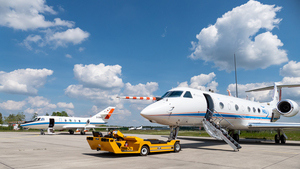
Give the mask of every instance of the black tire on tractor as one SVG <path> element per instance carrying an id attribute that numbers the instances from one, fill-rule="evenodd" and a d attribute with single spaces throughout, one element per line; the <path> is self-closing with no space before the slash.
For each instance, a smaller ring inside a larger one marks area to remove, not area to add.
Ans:
<path id="1" fill-rule="evenodd" d="M 176 142 L 174 145 L 174 152 L 179 152 L 181 150 L 181 146 L 179 142 Z"/>
<path id="2" fill-rule="evenodd" d="M 140 155 L 143 156 L 147 156 L 149 154 L 149 150 L 148 146 L 144 145 L 143 145 L 140 151 Z"/>

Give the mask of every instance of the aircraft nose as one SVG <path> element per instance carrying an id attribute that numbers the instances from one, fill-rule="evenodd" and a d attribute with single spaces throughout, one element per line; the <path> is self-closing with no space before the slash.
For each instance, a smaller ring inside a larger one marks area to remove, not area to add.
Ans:
<path id="1" fill-rule="evenodd" d="M 165 104 L 159 102 L 155 102 L 157 103 L 154 103 L 148 106 L 141 111 L 140 114 L 144 117 L 148 119 L 152 116 L 158 115 L 160 114 L 164 114 L 162 113 L 166 112 L 167 108 Z"/>

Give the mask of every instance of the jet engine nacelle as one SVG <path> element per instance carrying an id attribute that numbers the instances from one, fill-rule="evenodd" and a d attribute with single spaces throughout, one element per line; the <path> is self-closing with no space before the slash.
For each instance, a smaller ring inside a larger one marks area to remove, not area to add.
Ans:
<path id="1" fill-rule="evenodd" d="M 291 100 L 287 99 L 288 100 L 281 100 L 281 101 L 277 103 L 277 109 L 280 114 L 286 117 L 290 117 L 294 116 L 298 113 L 300 109 L 299 110 L 299 105 L 295 102 Z"/>

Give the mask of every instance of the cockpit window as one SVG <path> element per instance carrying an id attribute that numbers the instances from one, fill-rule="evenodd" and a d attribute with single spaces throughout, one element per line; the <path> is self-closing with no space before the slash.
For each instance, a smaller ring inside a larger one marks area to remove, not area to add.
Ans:
<path id="1" fill-rule="evenodd" d="M 165 97 L 180 97 L 182 95 L 183 91 L 172 91 Z"/>
<path id="2" fill-rule="evenodd" d="M 37 118 L 35 118 L 31 121 L 37 121 Z"/>
<path id="3" fill-rule="evenodd" d="M 163 98 L 167 96 L 169 96 L 167 95 L 171 92 L 167 92 L 160 98 Z"/>
<path id="4" fill-rule="evenodd" d="M 192 96 L 190 92 L 191 91 L 186 91 L 186 92 L 183 97 L 188 98 L 192 98 Z"/>

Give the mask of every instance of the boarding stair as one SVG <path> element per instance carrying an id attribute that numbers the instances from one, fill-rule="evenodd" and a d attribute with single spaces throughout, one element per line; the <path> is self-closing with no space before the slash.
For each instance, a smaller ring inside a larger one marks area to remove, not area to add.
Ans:
<path id="1" fill-rule="evenodd" d="M 55 134 L 53 127 L 49 127 L 47 130 L 47 133 L 50 134 Z"/>
<path id="2" fill-rule="evenodd" d="M 204 119 L 203 120 L 203 124 L 206 131 L 210 136 L 215 138 L 219 140 L 223 140 L 228 144 L 235 150 L 233 151 L 237 151 L 241 148 L 242 148 L 239 143 L 234 140 L 228 133 L 227 130 L 221 127 L 220 123 L 224 120 L 233 126 L 231 123 L 220 114 L 218 112 L 208 109 L 208 110 Z M 213 118 L 214 117 L 216 118 Z"/>

